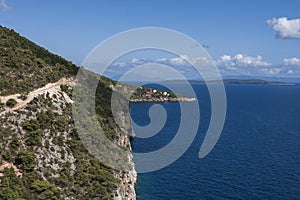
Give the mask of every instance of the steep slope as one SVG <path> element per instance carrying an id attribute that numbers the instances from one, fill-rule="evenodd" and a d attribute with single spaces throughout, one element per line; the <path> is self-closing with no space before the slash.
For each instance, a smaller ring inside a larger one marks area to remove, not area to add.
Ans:
<path id="1" fill-rule="evenodd" d="M 50 82 L 55 82 L 64 77 L 74 76 L 78 69 L 75 65 L 70 62 L 65 60 L 59 56 L 52 54 L 45 49 L 37 45 L 10 29 L 0 26 L 0 91 L 0 96 L 5 95 L 19 93 L 26 93 L 34 89 L 39 88 Z"/>
<path id="2" fill-rule="evenodd" d="M 131 167 L 131 171 L 116 171 L 101 164 L 98 159 L 89 154 L 85 148 L 77 133 L 72 116 L 72 89 L 78 85 L 73 78 L 79 68 L 60 57 L 52 54 L 11 30 L 0 26 L 0 36 L 1 40 L 0 47 L 0 123 L 0 199 L 103 199 L 135 199 L 134 187 L 136 180 L 136 174 L 132 160 L 132 156 L 129 156 L 128 162 Z M 112 92 L 111 86 L 115 83 L 107 78 L 102 77 L 99 82 L 96 94 L 96 110 L 99 121 L 104 127 L 106 135 L 115 143 L 123 148 L 128 149 L 129 155 L 131 150 L 129 137 L 132 133 L 127 134 L 117 126 L 113 119 L 110 108 L 110 96 Z"/>

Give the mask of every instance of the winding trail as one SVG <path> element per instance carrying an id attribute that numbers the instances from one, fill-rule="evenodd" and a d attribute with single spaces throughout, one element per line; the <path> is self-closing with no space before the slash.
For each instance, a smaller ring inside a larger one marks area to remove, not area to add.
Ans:
<path id="1" fill-rule="evenodd" d="M 25 96 L 28 97 L 24 100 L 17 98 L 22 95 L 18 94 L 16 94 L 4 96 L 0 96 L 1 102 L 5 103 L 8 99 L 15 99 L 17 102 L 17 104 L 13 107 L 12 108 L 5 106 L 3 111 L 0 112 L 0 116 L 12 111 L 18 110 L 27 106 L 27 104 L 33 100 L 36 97 L 47 92 L 52 93 L 54 93 L 60 91 L 60 85 L 63 84 L 72 86 L 75 85 L 75 79 L 73 78 L 63 78 L 58 81 L 53 83 L 49 83 L 43 87 L 37 89 L 32 91 L 27 95 Z M 65 93 L 64 96 L 66 99 L 69 98 Z M 71 101 L 70 98 L 69 101 Z"/>

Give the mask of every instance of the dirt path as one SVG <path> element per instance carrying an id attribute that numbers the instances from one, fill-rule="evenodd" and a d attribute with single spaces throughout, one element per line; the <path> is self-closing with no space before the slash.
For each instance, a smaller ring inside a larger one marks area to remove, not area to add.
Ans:
<path id="1" fill-rule="evenodd" d="M 16 168 L 18 167 L 16 166 L 12 163 L 6 162 L 7 161 L 2 161 L 2 164 L 0 166 L 0 171 L 2 171 L 6 168 L 13 168 L 13 169 L 15 173 L 18 177 L 22 177 L 22 173 L 21 173 L 20 169 Z M 2 173 L 0 173 L 0 178 L 4 176 L 4 174 Z"/>
<path id="2" fill-rule="evenodd" d="M 1 113 L 0 111 L 0 116 L 11 111 L 19 110 L 19 109 L 23 108 L 36 97 L 41 94 L 48 92 L 50 93 L 54 93 L 58 91 L 60 91 L 60 85 L 63 84 L 70 85 L 74 85 L 75 83 L 74 78 L 63 78 L 58 81 L 54 83 L 49 83 L 43 87 L 30 92 L 27 96 L 27 99 L 23 100 L 19 99 L 20 94 L 16 94 L 5 96 L 0 96 L 1 101 L 4 103 L 9 99 L 15 99 L 17 102 L 17 104 L 13 107 L 12 108 L 5 106 L 3 111 Z"/>

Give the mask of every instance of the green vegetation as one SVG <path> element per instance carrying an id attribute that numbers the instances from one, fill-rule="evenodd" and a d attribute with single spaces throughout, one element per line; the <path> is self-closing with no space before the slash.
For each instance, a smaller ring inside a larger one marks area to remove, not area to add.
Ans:
<path id="1" fill-rule="evenodd" d="M 37 180 L 33 182 L 31 186 L 32 191 L 38 194 L 38 199 L 43 200 L 54 199 L 58 199 L 58 196 L 56 196 L 59 192 L 59 191 L 56 186 L 50 183 L 46 180 Z"/>
<path id="2" fill-rule="evenodd" d="M 44 200 L 58 200 L 60 192 L 59 192 L 58 188 L 54 185 L 45 180 L 36 180 L 32 182 L 32 183 L 28 185 L 28 180 L 21 179 L 20 177 L 17 177 L 13 169 L 14 168 L 6 168 L 2 171 L 4 175 L 0 183 L 0 199 L 3 200 L 23 200 L 27 199 Z M 31 179 L 35 177 L 33 173 L 29 175 Z"/>
<path id="3" fill-rule="evenodd" d="M 0 26 L 0 91 L 0 95 L 4 95 L 20 93 L 26 93 L 35 89 L 41 87 L 50 82 L 54 82 L 63 77 L 76 75 L 78 69 L 75 65 L 59 56 L 53 54 L 25 38 L 21 36 L 13 30 Z"/>
<path id="4" fill-rule="evenodd" d="M 9 161 L 11 161 L 12 157 L 12 155 L 10 151 L 4 151 L 3 153 L 2 151 L 2 156 L 4 160 Z"/>
<path id="5" fill-rule="evenodd" d="M 23 109 L 14 113 L 7 113 L 6 117 L 0 119 L 0 143 L 1 161 L 9 162 L 16 166 L 22 172 L 22 177 L 18 177 L 12 168 L 3 170 L 4 177 L 0 177 L 0 199 L 6 200 L 37 199 L 62 199 L 66 197 L 83 200 L 98 199 L 111 199 L 113 193 L 121 180 L 114 177 L 114 171 L 100 163 L 98 159 L 88 153 L 77 133 L 72 116 L 72 106 L 61 99 L 59 93 L 52 96 L 48 93 L 47 94 L 36 97 Z M 48 83 L 56 81 L 63 77 L 74 76 L 79 68 L 59 56 L 52 54 L 43 48 L 36 45 L 12 30 L 0 26 L 0 96 L 18 93 L 22 94 L 19 99 L 25 99 L 27 93 Z M 105 133 L 109 139 L 115 143 L 119 136 L 115 130 L 120 131 L 113 118 L 110 106 L 110 97 L 112 93 L 111 85 L 116 83 L 102 76 L 99 82 L 96 94 L 96 108 L 97 118 L 104 129 Z M 61 84 L 61 90 L 72 98 L 73 87 Z M 5 101 L 7 106 L 12 107 L 16 105 L 16 99 Z M 4 107 L 4 103 L 0 102 L 0 110 Z"/>
<path id="6" fill-rule="evenodd" d="M 73 90 L 72 87 L 70 87 L 66 85 L 62 84 L 63 85 L 60 85 L 61 90 L 66 93 L 69 97 L 72 97 Z"/>
<path id="7" fill-rule="evenodd" d="M 14 136 L 14 138 L 13 136 L 10 144 L 10 147 L 13 149 L 17 149 L 20 145 L 20 143 L 17 137 Z"/>
<path id="8" fill-rule="evenodd" d="M 35 166 L 35 154 L 32 152 L 25 150 L 20 151 L 17 155 L 17 159 L 16 157 L 15 163 L 20 166 L 22 170 L 27 171 L 32 171 Z"/>
<path id="9" fill-rule="evenodd" d="M 2 151 L 2 158 L 6 161 L 12 162 L 22 170 L 23 174 L 22 178 L 16 177 L 12 176 L 19 181 L 18 187 L 23 189 L 15 191 L 11 185 L 4 187 L 0 185 L 1 199 L 16 199 L 20 198 L 29 199 L 61 199 L 62 194 L 79 199 L 85 200 L 94 199 L 111 199 L 112 192 L 120 180 L 113 177 L 113 170 L 103 165 L 94 157 L 88 153 L 78 135 L 72 121 L 72 117 L 71 105 L 67 104 L 61 115 L 50 110 L 36 112 L 36 117 L 23 122 L 22 127 L 26 134 L 25 144 L 27 148 L 26 150 L 21 147 L 19 139 L 13 133 L 9 143 L 10 150 Z M 70 162 L 61 163 L 57 160 L 52 162 L 60 165 L 62 168 L 57 171 L 58 177 L 51 177 L 52 170 L 48 171 L 45 167 L 44 174 L 47 180 L 42 180 L 34 168 L 37 166 L 37 157 L 35 156 L 37 147 L 42 148 L 52 149 L 54 145 L 67 148 L 76 160 L 75 164 L 76 168 L 72 171 Z M 68 131 L 68 138 L 66 139 L 61 135 L 52 135 L 52 144 L 45 142 L 44 147 L 41 143 L 41 138 L 45 138 L 45 133 L 50 131 L 50 133 L 61 134 Z M 33 109 L 47 104 L 47 97 L 35 99 L 30 104 Z M 8 136 L 12 134 L 9 130 L 0 130 L 1 135 Z M 0 146 L 4 145 L 1 141 L 8 140 L 1 138 L 0 139 Z M 111 135 L 115 135 L 112 129 L 108 129 Z M 99 88 L 99 92 L 104 90 L 104 88 Z M 109 115 L 107 111 L 105 115 Z"/>
<path id="10" fill-rule="evenodd" d="M 11 168 L 5 168 L 3 171 L 4 176 L 1 181 L 0 184 L 0 199 L 3 200 L 17 200 L 17 199 L 21 200 L 21 194 L 23 189 L 23 184 L 21 180 L 16 175 L 13 169 Z"/>
<path id="11" fill-rule="evenodd" d="M 25 121 L 23 125 L 23 129 L 27 130 L 28 131 L 33 131 L 38 130 L 40 125 L 38 121 L 39 120 L 34 119 L 30 119 L 32 120 Z"/>
<path id="12" fill-rule="evenodd" d="M 71 182 L 70 178 L 74 178 L 75 187 L 79 190 L 89 191 L 87 194 L 82 193 L 78 195 L 79 199 L 87 199 L 85 200 L 94 199 L 111 199 L 111 195 L 112 191 L 116 186 L 119 180 L 113 177 L 111 169 L 104 166 L 95 158 L 90 156 L 86 150 L 76 132 L 71 133 L 72 140 L 68 142 L 76 159 L 78 159 L 77 167 L 76 172 L 76 176 L 72 177 L 68 177 L 63 170 L 61 174 L 61 179 L 57 180 L 60 186 L 68 179 L 67 184 L 70 184 Z"/>
<path id="13" fill-rule="evenodd" d="M 1 100 L 0 98 L 0 111 L 4 106 L 4 104 Z"/>
<path id="14" fill-rule="evenodd" d="M 152 99 L 169 98 L 176 98 L 176 95 L 172 92 L 167 92 L 162 90 L 158 90 L 150 88 L 144 87 L 138 87 L 132 94 L 130 99 L 134 100 L 145 99 Z"/>
<path id="15" fill-rule="evenodd" d="M 17 101 L 14 99 L 8 99 L 6 103 L 6 107 L 7 106 L 12 108 L 13 107 L 17 104 Z"/>
<path id="16" fill-rule="evenodd" d="M 28 133 L 28 139 L 26 140 L 26 144 L 29 146 L 33 146 L 39 144 L 40 140 L 40 131 L 38 130 L 34 130 L 36 131 L 32 131 Z"/>

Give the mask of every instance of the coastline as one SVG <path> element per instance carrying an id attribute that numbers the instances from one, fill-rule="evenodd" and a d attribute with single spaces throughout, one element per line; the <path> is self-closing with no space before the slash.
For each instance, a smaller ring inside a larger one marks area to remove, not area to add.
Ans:
<path id="1" fill-rule="evenodd" d="M 137 90 L 139 92 L 130 98 L 129 99 L 128 94 L 133 93 L 133 89 L 131 87 L 124 85 L 120 85 L 116 87 L 114 85 L 110 85 L 110 88 L 114 91 L 116 91 L 121 94 L 117 99 L 115 103 L 123 105 L 119 115 L 117 120 L 123 125 L 119 127 L 122 130 L 117 132 L 119 139 L 117 142 L 119 146 L 129 147 L 128 163 L 130 167 L 130 170 L 121 172 L 115 171 L 115 177 L 121 180 L 118 188 L 116 188 L 115 193 L 113 197 L 114 200 L 136 200 L 136 195 L 135 188 L 137 181 L 137 173 L 135 169 L 135 164 L 133 160 L 133 157 L 131 145 L 131 139 L 135 136 L 131 121 L 131 118 L 126 106 L 128 103 L 142 103 L 165 102 L 169 102 L 173 103 L 178 102 L 193 102 L 197 100 L 196 98 L 192 98 L 184 96 L 177 97 L 173 94 L 169 92 L 161 91 L 149 88 L 145 88 L 141 87 Z"/>
<path id="2" fill-rule="evenodd" d="M 129 161 L 129 165 L 131 166 L 131 170 L 126 172 L 117 172 L 115 173 L 115 177 L 120 179 L 122 181 L 116 191 L 117 195 L 112 198 L 115 200 L 136 200 L 136 193 L 135 189 L 137 181 L 137 173 L 135 169 L 135 164 L 133 160 L 133 156 L 132 152 L 131 143 L 130 137 L 134 138 L 134 132 L 132 126 L 133 125 L 129 122 L 126 127 L 127 130 L 122 130 L 128 133 L 124 136 L 121 136 L 119 141 L 118 142 L 120 146 L 127 146 L 129 143 L 130 149 L 130 151 L 128 159 Z M 129 102 L 136 103 L 142 103 L 163 102 L 192 102 L 196 101 L 196 98 L 182 97 L 169 98 L 171 97 L 167 98 L 159 98 L 143 99 L 145 98 L 139 99 L 130 99 Z M 125 114 L 125 121 L 129 120 L 130 116 Z"/>
<path id="3" fill-rule="evenodd" d="M 196 98 L 184 97 L 178 97 L 174 98 L 155 98 L 147 99 L 141 98 L 143 99 L 130 99 L 129 102 L 136 103 L 143 103 L 160 102 L 192 102 L 196 101 Z"/>

